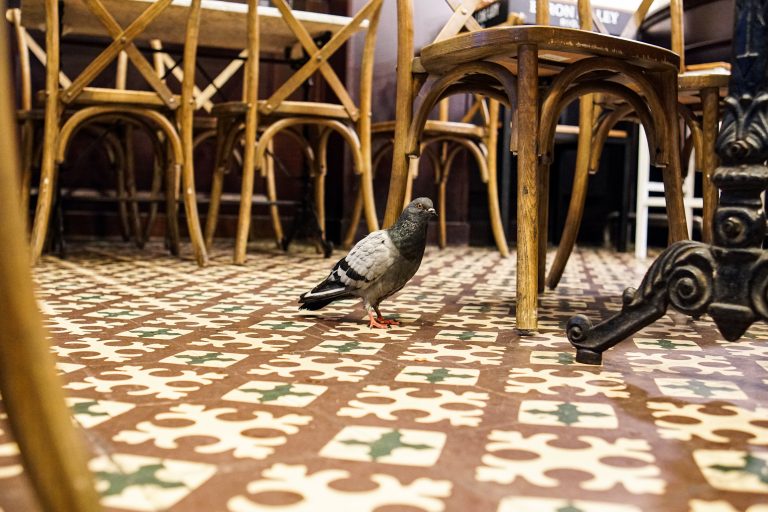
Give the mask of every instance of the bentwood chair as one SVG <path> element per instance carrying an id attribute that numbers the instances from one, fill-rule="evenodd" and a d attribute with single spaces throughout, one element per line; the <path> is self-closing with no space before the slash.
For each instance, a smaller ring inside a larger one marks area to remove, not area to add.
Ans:
<path id="1" fill-rule="evenodd" d="M 104 0 L 65 1 L 60 15 L 60 2 L 56 0 L 23 0 L 21 21 L 46 30 L 46 78 L 44 140 L 38 197 L 31 237 L 32 259 L 35 263 L 41 254 L 47 233 L 59 163 L 65 159 L 69 143 L 77 132 L 89 123 L 121 119 L 132 125 L 140 126 L 163 148 L 168 160 L 165 176 L 167 228 L 171 251 L 177 255 L 179 244 L 178 210 L 179 186 L 181 181 L 188 230 L 197 263 L 202 266 L 208 262 L 197 213 L 192 157 L 192 124 L 193 110 L 191 81 L 183 81 L 180 95 L 173 94 L 134 43 L 141 38 L 151 39 L 146 33 L 147 28 L 169 12 L 173 0 L 159 0 L 150 4 Z M 76 33 L 86 26 L 91 31 L 84 34 L 111 37 L 112 42 L 74 78 L 68 86 L 62 87 L 59 81 L 60 65 L 60 32 Z M 118 57 L 123 51 L 149 86 L 150 90 L 130 90 L 92 86 L 93 81 Z M 186 76 L 193 76 L 200 17 L 200 0 L 192 0 L 189 8 L 174 6 L 177 12 L 183 12 L 177 36 L 184 42 L 184 68 Z"/>
<path id="2" fill-rule="evenodd" d="M 6 25 L 0 22 L 0 55 L 7 57 L 0 61 L 0 155 L 0 219 L 0 320 L 3 326 L 0 330 L 0 391 L 14 438 L 18 444 L 23 464 L 45 512 L 61 511 L 95 512 L 99 509 L 98 496 L 87 468 L 81 437 L 75 430 L 65 403 L 62 385 L 55 373 L 53 359 L 43 330 L 41 317 L 36 304 L 29 268 L 25 232 L 18 193 L 20 168 L 13 104 L 14 83 L 10 76 L 9 51 Z"/>
<path id="3" fill-rule="evenodd" d="M 705 242 L 712 242 L 712 217 L 717 204 L 717 191 L 710 178 L 717 165 L 715 146 L 720 98 L 725 96 L 730 75 L 722 71 L 728 64 L 716 63 L 686 67 L 684 57 L 684 36 L 682 0 L 671 0 L 669 5 L 671 26 L 671 50 L 680 57 L 678 72 L 678 100 L 675 110 L 690 134 L 681 148 L 681 161 L 687 163 L 693 150 L 695 157 L 695 168 L 702 173 L 703 206 L 702 211 L 702 237 Z M 585 205 L 589 176 L 597 171 L 600 157 L 608 132 L 617 122 L 629 118 L 638 119 L 631 105 L 609 98 L 602 98 L 594 108 L 590 105 L 582 106 L 583 123 L 590 127 L 580 133 L 573 188 L 563 233 L 546 280 L 547 286 L 553 290 L 560 280 L 575 243 Z M 649 10 L 653 0 L 643 0 L 622 33 L 622 37 L 632 37 Z"/>
<path id="4" fill-rule="evenodd" d="M 17 78 L 19 102 L 16 112 L 17 120 L 20 126 L 20 155 L 21 169 L 20 188 L 23 217 L 26 222 L 34 173 L 39 166 L 42 150 L 42 140 L 44 116 L 44 110 L 41 103 L 34 101 L 32 87 L 32 67 L 34 61 L 44 68 L 47 58 L 44 50 L 21 24 L 21 11 L 18 7 L 6 10 L 6 18 L 13 28 L 18 60 L 18 74 Z M 115 173 L 115 193 L 108 198 L 118 200 L 121 233 L 125 241 L 129 239 L 133 223 L 129 217 L 125 184 L 130 181 L 125 175 L 130 173 L 126 165 L 131 161 L 126 156 L 125 148 L 115 133 L 107 128 L 89 124 L 83 131 L 88 132 L 92 140 L 98 141 Z M 124 89 L 127 63 L 125 58 L 119 58 L 116 73 L 116 87 Z M 68 87 L 72 82 L 64 72 L 60 70 L 59 81 L 63 88 Z M 94 197 L 86 192 L 86 197 Z"/>
<path id="5" fill-rule="evenodd" d="M 516 314 L 517 328 L 523 332 L 537 329 L 538 294 L 544 284 L 549 166 L 552 160 L 554 133 L 560 111 L 575 99 L 593 93 L 617 96 L 632 106 L 646 128 L 655 163 L 664 168 L 665 191 L 669 212 L 671 242 L 687 238 L 682 196 L 679 145 L 676 113 L 678 57 L 671 51 L 645 44 L 584 30 L 545 26 L 549 18 L 547 0 L 537 0 L 537 26 L 505 26 L 482 29 L 472 17 L 478 0 L 446 1 L 454 12 L 433 43 L 422 48 L 420 58 L 413 59 L 413 25 L 411 0 L 398 0 L 398 59 L 395 151 L 384 225 L 391 225 L 402 209 L 409 167 L 417 165 L 423 129 L 430 111 L 441 99 L 455 93 L 474 92 L 513 105 L 515 115 L 511 148 L 517 155 L 517 297 Z M 582 19 L 592 19 L 583 0 L 578 3 Z"/>
<path id="6" fill-rule="evenodd" d="M 421 140 L 421 150 L 431 164 L 438 189 L 437 199 L 439 218 L 438 245 L 443 249 L 447 244 L 447 210 L 446 197 L 448 181 L 457 158 L 462 152 L 466 152 L 475 162 L 482 182 L 486 185 L 490 224 L 497 248 L 502 256 L 509 256 L 509 251 L 501 218 L 498 196 L 497 169 L 497 152 L 499 105 L 498 101 L 486 99 L 478 95 L 470 95 L 474 101 L 459 120 L 449 120 L 449 97 L 439 103 L 437 119 L 428 119 Z M 374 176 L 384 156 L 391 151 L 394 140 L 395 121 L 374 123 L 372 130 L 374 138 L 384 140 L 373 155 L 372 166 Z M 359 190 L 351 217 L 351 226 L 357 227 L 362 211 L 363 199 L 362 190 Z M 411 169 L 407 181 L 404 203 L 410 202 L 417 169 Z M 345 247 L 351 247 L 355 231 L 350 229 L 344 242 Z"/>
<path id="7" fill-rule="evenodd" d="M 211 199 L 205 230 L 206 241 L 210 244 L 215 233 L 225 172 L 231 164 L 231 155 L 239 142 L 244 141 L 243 172 L 234 256 L 235 263 L 242 264 L 245 260 L 253 199 L 254 174 L 257 170 L 267 182 L 267 192 L 274 231 L 278 244 L 283 243 L 283 234 L 276 202 L 277 198 L 272 165 L 268 154 L 277 135 L 289 136 L 311 164 L 316 212 L 321 230 L 325 231 L 325 190 L 326 160 L 329 137 L 334 133 L 340 135 L 350 150 L 355 173 L 359 175 L 364 199 L 364 210 L 369 231 L 378 229 L 371 178 L 371 84 L 373 69 L 373 55 L 379 15 L 383 0 L 370 0 L 363 5 L 352 19 L 320 47 L 285 0 L 273 0 L 273 4 L 307 56 L 306 62 L 266 99 L 227 103 L 214 106 L 213 113 L 218 119 L 218 155 L 212 184 Z M 361 69 L 359 99 L 357 104 L 328 62 L 356 32 L 366 29 Z M 310 78 L 319 73 L 340 103 L 297 101 L 290 99 Z M 259 36 L 249 39 L 247 62 L 259 62 Z M 256 92 L 257 74 L 247 74 L 244 90 Z M 311 136 L 306 137 L 302 127 L 310 127 Z M 251 105 L 258 105 L 258 112 L 252 110 Z M 251 156 L 251 148 L 255 143 L 255 151 Z"/>

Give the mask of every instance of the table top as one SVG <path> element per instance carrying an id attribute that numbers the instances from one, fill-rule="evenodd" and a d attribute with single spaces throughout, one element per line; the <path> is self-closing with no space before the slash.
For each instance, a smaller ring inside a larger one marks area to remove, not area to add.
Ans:
<path id="1" fill-rule="evenodd" d="M 202 7 L 199 45 L 204 46 L 229 49 L 243 49 L 246 44 L 246 20 L 247 5 L 219 0 L 202 0 Z M 137 40 L 159 39 L 165 43 L 183 43 L 187 10 L 190 0 L 174 0 L 170 6 L 147 28 Z M 260 24 L 260 43 L 262 52 L 279 52 L 295 43 L 296 39 L 276 7 L 258 6 Z M 61 12 L 62 35 L 107 36 L 104 27 L 81 0 L 64 0 Z M 325 32 L 337 32 L 352 20 L 348 17 L 303 11 L 293 11 L 297 20 L 301 22 L 313 36 Z M 105 7 L 122 27 L 127 27 L 154 0 L 102 0 Z M 29 29 L 45 30 L 45 0 L 22 0 L 22 25 Z"/>

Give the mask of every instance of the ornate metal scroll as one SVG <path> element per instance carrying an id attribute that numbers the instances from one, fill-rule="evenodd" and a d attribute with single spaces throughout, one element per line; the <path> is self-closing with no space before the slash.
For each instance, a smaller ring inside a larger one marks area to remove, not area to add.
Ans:
<path id="1" fill-rule="evenodd" d="M 717 151 L 722 163 L 713 176 L 714 183 L 721 191 L 720 202 L 713 218 L 714 246 L 690 241 L 679 242 L 668 247 L 651 266 L 638 289 L 628 288 L 624 291 L 622 311 L 595 326 L 583 314 L 571 318 L 566 327 L 568 339 L 577 350 L 576 360 L 582 363 L 600 364 L 603 352 L 661 317 L 670 305 L 677 310 L 696 319 L 705 313 L 711 316 L 726 341 L 737 341 L 754 321 L 768 320 L 768 252 L 761 249 L 766 233 L 766 219 L 761 194 L 768 186 L 768 76 L 768 0 L 737 0 L 733 39 L 732 70 L 721 129 L 717 141 Z"/>

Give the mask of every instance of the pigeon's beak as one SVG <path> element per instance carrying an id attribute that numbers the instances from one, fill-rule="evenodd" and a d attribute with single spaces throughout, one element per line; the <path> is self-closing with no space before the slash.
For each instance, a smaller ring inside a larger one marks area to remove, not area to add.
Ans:
<path id="1" fill-rule="evenodd" d="M 438 215 L 435 209 L 434 208 L 431 208 L 427 209 L 427 211 L 432 217 L 437 217 Z"/>

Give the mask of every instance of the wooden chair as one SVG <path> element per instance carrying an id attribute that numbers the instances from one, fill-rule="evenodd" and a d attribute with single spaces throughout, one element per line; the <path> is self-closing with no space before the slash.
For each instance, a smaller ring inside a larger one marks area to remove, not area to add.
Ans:
<path id="1" fill-rule="evenodd" d="M 696 157 L 695 166 L 702 174 L 703 196 L 703 222 L 702 237 L 705 242 L 712 242 L 712 217 L 717 204 L 717 190 L 711 182 L 711 176 L 718 164 L 714 146 L 717 133 L 719 98 L 725 96 L 730 75 L 721 71 L 729 64 L 715 63 L 686 67 L 684 57 L 683 5 L 681 0 L 670 0 L 671 48 L 680 58 L 678 81 L 678 103 L 675 109 L 689 130 L 690 135 L 682 148 L 682 161 L 687 162 L 693 149 Z M 593 110 L 590 105 L 582 105 L 582 122 L 589 128 L 580 134 L 573 188 L 564 230 L 546 280 L 547 286 L 553 290 L 558 284 L 574 246 L 584 209 L 589 175 L 597 171 L 600 157 L 607 133 L 616 123 L 635 114 L 630 105 L 618 103 L 611 98 L 602 98 L 600 107 Z M 623 37 L 632 37 L 649 10 L 652 0 L 643 0 L 622 34 Z"/>
<path id="2" fill-rule="evenodd" d="M 40 257 L 48 228 L 58 164 L 64 160 L 68 145 L 74 134 L 86 124 L 98 120 L 122 119 L 143 127 L 151 134 L 161 134 L 169 161 L 165 175 L 166 212 L 171 251 L 177 254 L 179 241 L 178 216 L 178 188 L 181 181 L 188 229 L 197 263 L 204 266 L 208 261 L 199 224 L 195 194 L 192 154 L 192 129 L 193 105 L 191 101 L 193 83 L 182 82 L 181 96 L 173 94 L 134 44 L 154 21 L 160 18 L 173 0 L 160 0 L 148 5 L 137 2 L 122 2 L 115 0 L 86 0 L 64 3 L 64 19 L 60 17 L 58 0 L 26 0 L 22 5 L 23 21 L 32 10 L 32 19 L 40 18 L 40 9 L 45 8 L 46 50 L 48 57 L 46 72 L 44 143 L 38 199 L 31 238 L 32 259 L 35 263 Z M 94 19 L 102 35 L 109 35 L 113 40 L 66 88 L 59 84 L 60 61 L 60 26 L 69 31 L 78 32 L 84 17 L 90 17 L 90 27 Z M 151 87 L 148 91 L 122 90 L 118 88 L 102 88 L 90 86 L 94 79 L 123 52 Z M 184 41 L 184 69 L 188 77 L 193 75 L 200 14 L 200 0 L 193 0 L 188 11 Z M 142 9 L 139 15 L 124 27 L 116 19 L 131 19 L 129 10 Z"/>
<path id="3" fill-rule="evenodd" d="M 498 196 L 497 171 L 497 152 L 499 105 L 498 101 L 486 99 L 475 94 L 472 106 L 465 112 L 460 121 L 449 121 L 449 98 L 440 101 L 438 118 L 427 120 L 421 143 L 421 150 L 428 158 L 433 169 L 438 190 L 439 236 L 438 241 L 439 247 L 444 248 L 447 244 L 447 227 L 446 188 L 455 159 L 462 151 L 466 151 L 476 163 L 482 182 L 486 184 L 489 210 L 489 219 L 497 248 L 502 256 L 509 256 L 509 251 L 501 218 Z M 372 167 L 375 172 L 386 153 L 390 152 L 394 141 L 395 121 L 374 123 L 372 130 L 374 138 L 381 138 L 385 141 L 374 154 Z M 363 197 L 361 189 L 358 193 L 351 218 L 351 226 L 357 227 L 362 211 Z M 410 202 L 413 181 L 417 176 L 409 172 L 404 203 Z M 350 247 L 354 240 L 354 230 L 350 229 L 344 241 L 344 247 Z M 476 122 L 474 118 L 479 118 L 481 122 Z"/>
<path id="4" fill-rule="evenodd" d="M 32 62 L 36 62 L 44 67 L 47 61 L 47 56 L 44 50 L 21 24 L 21 11 L 18 7 L 6 10 L 6 18 L 12 27 L 17 50 L 19 102 L 16 112 L 17 120 L 20 126 L 20 150 L 21 172 L 20 188 L 23 219 L 27 220 L 34 169 L 38 169 L 42 151 L 42 141 L 44 114 L 44 109 L 34 100 L 32 88 Z M 126 183 L 132 181 L 125 176 L 133 170 L 125 168 L 130 162 L 123 145 L 116 134 L 90 124 L 83 129 L 100 142 L 115 173 L 116 182 L 114 199 L 118 201 L 121 232 L 124 240 L 128 240 L 131 234 L 131 228 L 136 226 L 129 215 L 126 192 Z M 120 90 L 125 88 L 126 69 L 127 65 L 125 54 L 121 52 L 116 71 L 116 85 Z M 70 87 L 71 80 L 64 72 L 60 70 L 59 81 L 62 88 Z"/>
<path id="5" fill-rule="evenodd" d="M 0 64 L 0 150 L 3 157 L 0 161 L 0 245 L 0 321 L 4 327 L 0 331 L 0 388 L 12 433 L 19 446 L 25 470 L 45 511 L 90 512 L 99 510 L 98 496 L 88 469 L 80 435 L 75 430 L 64 397 L 62 385 L 54 370 L 54 363 L 33 292 L 33 285 L 29 270 L 29 258 L 18 192 L 21 169 L 16 138 L 16 120 L 13 115 L 13 92 L 15 87 L 10 75 L 8 42 L 6 24 L 0 24 L 0 54 L 5 57 Z"/>
<path id="6" fill-rule="evenodd" d="M 664 168 L 665 191 L 669 208 L 671 241 L 687 238 L 682 198 L 678 128 L 676 114 L 678 56 L 670 51 L 637 42 L 587 31 L 548 26 L 548 1 L 537 0 L 537 26 L 506 26 L 482 29 L 471 16 L 478 5 L 478 0 L 446 0 L 453 10 L 453 15 L 433 43 L 423 48 L 418 59 L 413 58 L 412 0 L 398 0 L 398 61 L 395 151 L 384 225 L 391 225 L 402 210 L 409 168 L 418 164 L 421 137 L 429 112 L 443 97 L 460 92 L 475 92 L 513 105 L 515 114 L 511 147 L 518 157 L 517 248 L 517 328 L 523 332 L 537 329 L 538 292 L 543 289 L 546 246 L 548 168 L 552 158 L 553 136 L 560 110 L 577 98 L 594 93 L 618 96 L 633 107 L 646 128 L 655 163 Z M 587 3 L 581 0 L 578 5 L 583 19 L 591 18 Z"/>
<path id="7" fill-rule="evenodd" d="M 364 195 L 364 208 L 369 231 L 378 229 L 372 186 L 370 129 L 371 87 L 374 48 L 379 14 L 383 0 L 369 0 L 357 13 L 348 24 L 339 30 L 320 49 L 285 0 L 273 0 L 285 23 L 308 56 L 306 63 L 265 100 L 256 100 L 257 64 L 250 64 L 255 72 L 246 75 L 244 93 L 252 95 L 243 101 L 223 104 L 214 107 L 214 113 L 218 118 L 218 154 L 205 230 L 205 240 L 210 245 L 216 228 L 224 175 L 230 164 L 233 150 L 240 140 L 244 140 L 243 173 L 234 257 L 235 263 L 241 264 L 245 262 L 253 199 L 254 173 L 258 170 L 267 181 L 267 192 L 275 237 L 280 245 L 284 239 L 277 206 L 273 169 L 267 153 L 279 133 L 292 138 L 311 162 L 317 213 L 323 232 L 325 219 L 325 182 L 327 145 L 331 133 L 338 133 L 350 147 L 355 172 L 359 174 Z M 348 39 L 367 24 L 360 82 L 359 105 L 354 102 L 328 61 Z M 315 73 L 320 73 L 339 100 L 339 104 L 288 100 Z M 253 37 L 247 49 L 248 63 L 257 63 L 259 54 L 259 37 Z M 299 128 L 308 126 L 316 129 L 314 136 L 308 141 Z M 258 113 L 253 109 L 252 105 L 258 105 Z"/>

